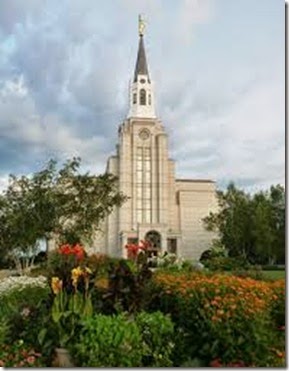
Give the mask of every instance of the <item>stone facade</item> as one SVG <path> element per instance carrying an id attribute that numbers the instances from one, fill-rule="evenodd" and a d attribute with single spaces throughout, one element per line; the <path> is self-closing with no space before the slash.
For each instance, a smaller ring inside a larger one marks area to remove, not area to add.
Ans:
<path id="1" fill-rule="evenodd" d="M 108 159 L 106 171 L 118 176 L 119 191 L 123 192 L 129 199 L 106 218 L 102 226 L 102 232 L 97 233 L 91 252 L 100 252 L 119 257 L 126 257 L 125 245 L 130 242 L 135 242 L 147 239 L 151 241 L 156 251 L 167 251 L 174 252 L 179 256 L 191 259 L 198 259 L 203 251 L 209 248 L 213 234 L 205 231 L 202 220 L 211 211 L 216 210 L 215 183 L 210 180 L 175 179 L 175 162 L 169 158 L 168 137 L 161 121 L 156 117 L 153 84 L 149 77 L 144 46 L 143 34 L 140 34 L 138 53 L 133 82 L 130 87 L 130 106 L 127 119 L 119 126 L 117 150 L 115 155 Z"/>

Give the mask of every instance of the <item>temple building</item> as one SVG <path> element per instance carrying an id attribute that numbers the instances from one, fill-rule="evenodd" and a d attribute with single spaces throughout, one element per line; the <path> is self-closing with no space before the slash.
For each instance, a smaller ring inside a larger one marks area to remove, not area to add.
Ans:
<path id="1" fill-rule="evenodd" d="M 128 198 L 126 202 L 107 217 L 102 227 L 102 232 L 97 233 L 91 252 L 100 252 L 119 257 L 126 257 L 125 244 L 130 243 L 136 243 L 141 240 L 149 240 L 155 252 L 167 251 L 175 253 L 179 256 L 190 259 L 199 259 L 201 253 L 209 248 L 214 234 L 205 231 L 202 219 L 217 207 L 214 181 L 197 179 L 175 179 L 175 162 L 169 157 L 168 138 L 165 128 L 160 119 L 156 116 L 155 105 L 154 86 L 149 72 L 144 45 L 144 24 L 140 18 L 139 25 L 139 40 L 136 64 L 133 77 L 130 86 L 128 117 L 120 124 L 118 132 L 118 143 L 116 147 L 116 154 L 108 159 L 106 171 L 118 177 L 119 191 L 123 192 Z"/>

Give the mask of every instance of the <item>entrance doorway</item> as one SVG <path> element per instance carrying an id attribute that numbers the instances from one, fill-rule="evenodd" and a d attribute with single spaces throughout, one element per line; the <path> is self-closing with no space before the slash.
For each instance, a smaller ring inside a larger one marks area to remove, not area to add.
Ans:
<path id="1" fill-rule="evenodd" d="M 148 250 L 151 252 L 150 256 L 157 256 L 161 249 L 161 237 L 160 233 L 154 230 L 146 233 L 145 240 L 149 242 L 150 244 L 150 246 Z"/>

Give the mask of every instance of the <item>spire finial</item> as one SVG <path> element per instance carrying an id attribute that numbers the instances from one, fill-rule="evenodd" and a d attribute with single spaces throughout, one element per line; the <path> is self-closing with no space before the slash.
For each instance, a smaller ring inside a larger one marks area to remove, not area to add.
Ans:
<path id="1" fill-rule="evenodd" d="M 139 14 L 138 23 L 139 36 L 143 36 L 145 28 L 145 23 L 141 15 L 142 14 Z"/>

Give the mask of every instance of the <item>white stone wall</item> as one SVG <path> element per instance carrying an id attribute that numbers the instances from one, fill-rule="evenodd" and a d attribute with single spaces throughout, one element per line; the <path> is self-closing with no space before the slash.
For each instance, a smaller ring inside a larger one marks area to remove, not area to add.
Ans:
<path id="1" fill-rule="evenodd" d="M 208 215 L 210 211 L 216 211 L 217 207 L 217 203 L 215 189 L 215 183 L 208 181 L 196 181 L 190 180 L 184 181 L 177 180 L 176 185 L 179 213 L 179 220 L 182 238 L 182 243 L 180 247 L 180 254 L 185 258 L 194 259 L 196 260 L 200 258 L 202 252 L 210 248 L 211 242 L 215 235 L 213 232 L 209 232 L 205 230 L 202 219 Z"/>

